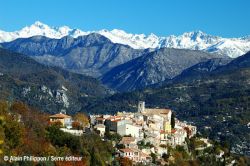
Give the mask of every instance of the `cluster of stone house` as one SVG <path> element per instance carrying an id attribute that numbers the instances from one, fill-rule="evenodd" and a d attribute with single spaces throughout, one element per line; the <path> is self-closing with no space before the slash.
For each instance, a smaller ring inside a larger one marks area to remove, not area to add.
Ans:
<path id="1" fill-rule="evenodd" d="M 145 149 L 139 150 L 138 147 L 130 143 L 124 147 L 127 147 L 119 150 L 120 156 L 127 157 L 136 162 L 147 161 L 151 160 L 150 153 L 153 152 L 162 155 L 163 153 L 167 153 L 167 150 L 162 148 L 161 149 L 162 145 L 169 145 L 174 147 L 177 145 L 183 145 L 185 142 L 185 138 L 194 136 L 196 133 L 196 127 L 180 121 L 175 118 L 175 126 L 173 129 L 171 126 L 171 121 L 172 111 L 169 109 L 149 108 L 145 108 L 145 102 L 139 102 L 138 106 L 138 110 L 136 113 L 126 112 L 119 112 L 115 115 L 90 115 L 90 122 L 94 128 L 98 131 L 102 137 L 106 131 L 117 133 L 123 136 L 123 139 L 128 137 L 126 136 L 131 136 L 128 138 L 134 139 L 135 145 L 140 141 L 152 144 L 154 146 L 152 149 L 148 150 Z"/>
<path id="2" fill-rule="evenodd" d="M 118 151 L 121 157 L 126 157 L 130 159 L 135 162 L 148 163 L 152 161 L 150 154 L 148 154 L 139 149 L 138 147 L 136 138 L 132 137 L 125 137 L 127 136 L 123 137 L 119 144 L 125 145 L 123 146 L 125 147 L 118 150 L 120 151 Z"/>
<path id="3" fill-rule="evenodd" d="M 138 107 L 138 111 L 134 113 L 128 112 L 119 112 L 115 115 L 90 115 L 89 119 L 90 121 L 90 130 L 94 130 L 98 132 L 102 138 L 105 134 L 105 132 L 116 133 L 123 136 L 120 144 L 124 145 L 124 148 L 118 149 L 119 156 L 128 158 L 135 162 L 150 162 L 152 159 L 150 155 L 152 152 L 162 156 L 163 153 L 167 153 L 167 148 L 161 148 L 167 145 L 174 147 L 177 145 L 181 145 L 185 144 L 185 140 L 188 136 L 190 138 L 196 134 L 196 127 L 180 121 L 175 118 L 175 126 L 176 127 L 172 128 L 171 123 L 172 111 L 169 109 L 149 108 L 145 108 L 145 102 L 139 102 Z M 72 127 L 72 118 L 69 116 L 61 113 L 50 116 L 50 122 L 52 123 L 60 121 L 64 127 L 63 131 L 73 133 L 77 131 L 68 130 Z M 139 141 L 144 141 L 145 143 L 149 143 L 153 147 L 143 149 L 139 149 L 137 145 Z M 75 135 L 83 134 L 78 132 Z"/>

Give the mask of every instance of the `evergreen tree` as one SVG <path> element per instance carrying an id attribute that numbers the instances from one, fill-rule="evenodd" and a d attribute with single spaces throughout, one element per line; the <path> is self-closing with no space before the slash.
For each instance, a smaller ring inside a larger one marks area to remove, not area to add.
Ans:
<path id="1" fill-rule="evenodd" d="M 101 158 L 100 154 L 96 152 L 96 150 L 94 146 L 91 151 L 91 160 L 90 165 L 93 166 L 104 166 L 105 165 Z"/>
<path id="2" fill-rule="evenodd" d="M 176 116 L 174 111 L 171 116 L 171 128 L 174 129 L 175 127 L 175 118 Z"/>

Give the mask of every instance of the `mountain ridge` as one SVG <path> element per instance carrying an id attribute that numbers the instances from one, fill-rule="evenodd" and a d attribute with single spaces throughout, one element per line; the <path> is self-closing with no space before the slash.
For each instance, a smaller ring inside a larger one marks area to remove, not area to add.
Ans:
<path id="1" fill-rule="evenodd" d="M 145 50 L 134 49 L 129 46 L 115 43 L 113 43 L 106 37 L 96 33 L 92 33 L 85 36 L 80 36 L 75 38 L 68 36 L 58 39 L 54 39 L 43 36 L 35 36 L 28 38 L 20 38 L 13 41 L 1 44 L 4 48 L 27 55 L 31 57 L 41 63 L 52 66 L 56 66 L 75 72 L 96 77 L 107 71 L 111 68 L 115 66 L 126 62 L 137 57 L 146 52 L 151 51 L 147 49 Z"/>
<path id="2" fill-rule="evenodd" d="M 162 48 L 154 50 L 147 49 L 143 50 L 138 49 L 134 49 L 127 45 L 116 44 L 107 38 L 97 33 L 92 33 L 88 35 L 75 38 L 68 36 L 58 39 L 53 39 L 42 36 L 35 36 L 28 38 L 20 38 L 13 41 L 1 44 L 4 48 L 27 55 L 41 63 L 51 66 L 56 66 L 75 72 L 95 77 L 101 79 L 103 83 L 109 87 L 119 91 L 129 91 L 142 88 L 163 82 L 168 79 L 171 79 L 179 74 L 184 70 L 198 63 L 215 58 L 225 58 L 228 56 L 217 54 L 213 54 L 197 50 L 178 49 L 172 48 Z"/>
<path id="3" fill-rule="evenodd" d="M 58 27 L 51 27 L 38 21 L 30 26 L 27 26 L 22 29 L 18 31 L 10 32 L 0 31 L 0 42 L 7 42 L 12 41 L 18 38 L 26 38 L 39 35 L 45 36 L 51 38 L 59 39 L 65 36 L 70 36 L 76 38 L 80 36 L 84 36 L 88 35 L 92 33 L 97 33 L 106 37 L 110 39 L 113 43 L 117 43 L 127 45 L 135 49 L 146 49 L 148 48 L 157 49 L 165 47 L 174 48 L 184 49 L 201 50 L 208 52 L 221 54 L 226 55 L 232 58 L 235 58 L 244 54 L 250 50 L 250 41 L 249 36 L 242 37 L 238 38 L 224 38 L 207 34 L 201 31 L 186 32 L 178 36 L 172 35 L 165 37 L 159 37 L 152 33 L 147 36 L 143 34 L 134 34 L 128 33 L 122 30 L 114 29 L 110 31 L 104 29 L 97 31 L 83 31 L 79 29 L 72 29 L 66 26 Z"/>
<path id="4" fill-rule="evenodd" d="M 40 109 L 45 112 L 56 113 L 63 109 L 70 113 L 77 112 L 82 110 L 83 105 L 88 103 L 89 101 L 109 94 L 109 90 L 99 83 L 99 81 L 93 78 L 79 74 L 73 73 L 70 72 L 57 67 L 50 67 L 39 63 L 33 59 L 24 55 L 16 53 L 0 48 L 0 99 L 7 99 L 11 101 L 13 100 L 22 101 L 30 105 Z"/>
<path id="5" fill-rule="evenodd" d="M 117 66 L 113 68 L 102 76 L 101 80 L 104 84 L 113 89 L 120 91 L 129 91 L 141 89 L 145 88 L 146 86 L 150 86 L 154 84 L 158 84 L 166 81 L 172 79 L 178 75 L 184 70 L 198 63 L 206 61 L 210 59 L 220 58 L 222 59 L 227 58 L 226 56 L 218 55 L 195 50 L 177 49 L 169 48 L 161 48 L 161 49 L 154 51 L 131 60 L 123 64 Z"/>

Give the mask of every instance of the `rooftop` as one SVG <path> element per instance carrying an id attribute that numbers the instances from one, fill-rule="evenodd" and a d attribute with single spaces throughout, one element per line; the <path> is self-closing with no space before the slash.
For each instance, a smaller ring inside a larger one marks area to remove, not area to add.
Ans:
<path id="1" fill-rule="evenodd" d="M 104 120 L 105 120 L 105 118 L 99 117 L 97 117 L 96 120 L 101 120 L 99 121 Z"/>
<path id="2" fill-rule="evenodd" d="M 98 124 L 93 127 L 95 128 L 105 128 L 105 125 L 101 124 Z"/>
<path id="3" fill-rule="evenodd" d="M 123 148 L 125 149 L 120 149 L 120 151 L 125 153 L 128 152 L 134 152 L 132 149 L 128 148 Z"/>
<path id="4" fill-rule="evenodd" d="M 55 118 L 62 119 L 66 118 L 70 118 L 72 117 L 65 114 L 59 113 L 60 114 L 55 114 L 50 116 L 50 118 Z"/>
<path id="5" fill-rule="evenodd" d="M 133 137 L 122 137 L 122 140 L 119 142 L 123 144 L 128 144 L 135 141 L 135 138 Z"/>
<path id="6" fill-rule="evenodd" d="M 145 112 L 144 110 L 143 114 L 153 114 L 157 115 L 155 114 L 162 115 L 166 115 L 170 113 L 172 111 L 169 109 L 156 109 L 158 108 L 154 109 L 149 108 L 151 109 L 147 108 L 145 108 Z"/>

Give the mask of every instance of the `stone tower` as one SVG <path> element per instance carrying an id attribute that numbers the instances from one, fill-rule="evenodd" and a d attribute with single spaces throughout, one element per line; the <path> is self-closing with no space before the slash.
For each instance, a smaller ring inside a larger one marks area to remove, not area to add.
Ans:
<path id="1" fill-rule="evenodd" d="M 141 113 L 145 111 L 145 102 L 143 101 L 139 101 L 138 106 L 138 112 Z"/>
<path id="2" fill-rule="evenodd" d="M 65 114 L 66 116 L 66 110 L 64 109 L 63 108 L 60 112 L 60 114 Z"/>

